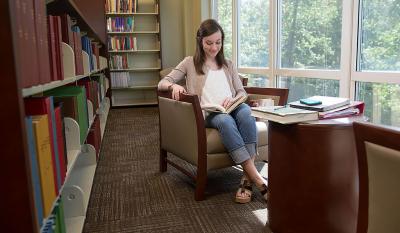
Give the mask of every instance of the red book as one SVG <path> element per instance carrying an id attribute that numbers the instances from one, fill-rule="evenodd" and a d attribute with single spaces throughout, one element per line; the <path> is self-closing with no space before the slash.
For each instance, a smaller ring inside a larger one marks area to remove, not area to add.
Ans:
<path id="1" fill-rule="evenodd" d="M 94 102 L 94 112 L 96 112 L 96 111 L 99 107 L 99 96 L 98 83 L 96 81 L 92 81 L 91 83 L 92 87 L 92 90 Z"/>
<path id="2" fill-rule="evenodd" d="M 62 57 L 63 55 L 61 41 L 62 43 L 62 36 L 61 21 L 60 16 L 53 16 L 54 23 L 55 39 L 56 52 L 57 70 L 57 80 L 64 80 L 64 76 L 63 65 Z"/>
<path id="3" fill-rule="evenodd" d="M 60 168 L 61 180 L 61 185 L 64 183 L 67 170 L 67 165 L 68 161 L 66 160 L 67 156 L 65 153 L 66 149 L 65 140 L 64 129 L 62 113 L 62 105 L 59 105 L 54 108 L 55 118 L 56 133 L 56 137 L 58 148 L 57 147 L 58 152 Z"/>
<path id="4" fill-rule="evenodd" d="M 50 69 L 49 56 L 48 58 L 49 50 L 47 32 L 47 26 L 46 13 L 45 6 L 46 4 L 44 0 L 32 0 L 34 7 L 35 21 L 35 29 L 37 41 L 37 56 L 39 75 L 39 80 L 40 84 L 43 84 L 51 82 Z"/>
<path id="5" fill-rule="evenodd" d="M 83 67 L 83 61 L 81 43 L 81 37 L 79 32 L 73 32 L 74 44 L 74 51 L 75 63 L 76 75 L 83 75 L 84 72 Z"/>
<path id="6" fill-rule="evenodd" d="M 55 145 L 57 145 L 56 136 L 54 132 L 55 122 L 54 116 L 53 97 L 32 97 L 24 99 L 25 107 L 25 111 L 26 115 L 43 115 L 48 114 L 48 120 L 50 140 L 52 159 L 54 178 L 56 184 L 55 189 L 57 196 L 59 190 L 61 186 L 61 180 L 60 165 L 58 159 L 58 150 L 56 150 Z"/>
<path id="7" fill-rule="evenodd" d="M 63 42 L 69 44 L 72 48 L 73 46 L 73 34 L 71 29 L 72 27 L 72 21 L 69 15 L 67 14 L 62 14 L 61 16 L 60 14 L 61 24 L 62 40 Z"/>
<path id="8" fill-rule="evenodd" d="M 96 43 L 92 43 L 92 50 L 96 58 L 97 68 L 98 69 L 100 69 L 99 52 L 99 48 L 97 44 Z"/>
<path id="9" fill-rule="evenodd" d="M 18 75 L 20 87 L 27 88 L 39 84 L 39 71 L 37 65 L 37 45 L 35 29 L 35 24 L 33 8 L 33 4 L 32 0 L 16 0 L 15 3 L 9 6 L 16 8 L 11 10 L 15 13 L 15 29 L 17 37 L 16 40 L 16 46 L 13 47 L 16 49 L 16 63 L 21 67 L 24 69 L 19 69 Z"/>
<path id="10" fill-rule="evenodd" d="M 89 144 L 93 145 L 96 151 L 96 157 L 98 161 L 99 157 L 99 156 L 101 144 L 101 136 L 100 121 L 98 116 L 97 114 L 89 130 L 88 137 L 87 135 L 86 143 Z"/>
<path id="11" fill-rule="evenodd" d="M 48 38 L 49 52 L 51 72 L 51 80 L 53 81 L 57 80 L 57 66 L 56 49 L 56 45 L 55 32 L 54 28 L 55 28 L 54 24 L 54 20 L 52 15 L 50 15 L 47 17 L 48 21 Z"/>
<path id="12" fill-rule="evenodd" d="M 364 113 L 365 103 L 360 101 L 351 101 L 350 104 L 334 109 L 329 111 L 321 112 L 318 113 L 319 117 L 319 119 L 326 119 L 341 118 L 345 117 L 358 116 L 363 114 Z"/>

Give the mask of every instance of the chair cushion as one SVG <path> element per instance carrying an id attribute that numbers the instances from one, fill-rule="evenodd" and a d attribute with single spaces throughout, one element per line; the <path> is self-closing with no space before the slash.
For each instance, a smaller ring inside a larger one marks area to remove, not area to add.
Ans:
<path id="1" fill-rule="evenodd" d="M 206 128 L 207 148 L 207 154 L 222 153 L 226 152 L 225 147 L 224 147 L 220 138 L 219 133 L 216 129 L 210 128 Z M 267 123 L 263 122 L 256 122 L 257 131 L 258 135 L 258 147 L 264 146 L 268 144 L 268 136 Z"/>

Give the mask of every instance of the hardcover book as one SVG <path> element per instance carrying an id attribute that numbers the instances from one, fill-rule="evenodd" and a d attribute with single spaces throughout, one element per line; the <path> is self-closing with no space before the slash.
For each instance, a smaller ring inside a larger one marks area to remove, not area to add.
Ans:
<path id="1" fill-rule="evenodd" d="M 238 107 L 240 104 L 245 102 L 247 98 L 247 96 L 244 96 L 240 95 L 242 96 L 237 96 L 234 98 L 233 99 L 230 105 L 228 105 L 225 109 L 222 105 L 216 104 L 205 104 L 201 106 L 202 109 L 209 112 L 217 112 L 226 113 L 228 114 Z"/>
<path id="2" fill-rule="evenodd" d="M 58 144 L 56 136 L 56 123 L 55 118 L 53 101 L 53 97 L 32 97 L 24 99 L 25 107 L 25 113 L 28 115 L 43 115 L 45 114 L 49 117 L 45 118 L 48 119 L 48 125 L 47 129 L 49 130 L 51 151 L 53 164 L 53 169 L 54 179 L 56 183 L 55 191 L 58 196 L 58 192 L 61 187 L 61 174 L 58 150 Z"/>
<path id="3" fill-rule="evenodd" d="M 63 102 L 63 115 L 66 117 L 71 117 L 75 119 L 79 125 L 80 129 L 80 140 L 82 145 L 85 140 L 87 134 L 88 128 L 88 119 L 87 102 L 85 88 L 80 86 L 63 86 L 45 92 L 44 95 L 52 95 L 57 102 Z"/>
<path id="4" fill-rule="evenodd" d="M 34 195 L 34 200 L 35 206 L 34 208 L 36 212 L 36 220 L 40 228 L 42 225 L 43 217 L 43 203 L 41 191 L 42 190 L 40 180 L 38 163 L 38 159 L 36 149 L 36 139 L 34 135 L 33 125 L 31 116 L 27 116 L 29 117 L 25 117 L 25 122 L 26 124 L 28 145 L 29 151 L 31 174 L 32 183 L 33 187 Z"/>
<path id="5" fill-rule="evenodd" d="M 298 108 L 302 109 L 311 110 L 322 112 L 331 110 L 336 108 L 341 107 L 350 103 L 350 100 L 347 98 L 334 97 L 324 96 L 313 96 L 306 99 L 311 100 L 320 101 L 323 103 L 316 105 L 309 105 L 300 103 L 300 101 L 296 101 L 289 103 L 289 106 L 294 108 Z"/>
<path id="6" fill-rule="evenodd" d="M 48 121 L 48 115 L 37 115 L 32 117 L 33 128 L 34 136 L 36 140 L 36 147 L 39 169 L 42 190 L 43 210 L 45 218 L 51 213 L 53 203 L 57 196 L 56 191 L 56 185 L 54 177 L 52 157 L 51 146 Z"/>
<path id="7" fill-rule="evenodd" d="M 283 124 L 289 124 L 309 121 L 318 120 L 318 112 L 316 111 L 307 110 L 289 107 L 287 106 L 263 106 L 261 107 L 252 107 L 252 116 L 276 122 Z"/>

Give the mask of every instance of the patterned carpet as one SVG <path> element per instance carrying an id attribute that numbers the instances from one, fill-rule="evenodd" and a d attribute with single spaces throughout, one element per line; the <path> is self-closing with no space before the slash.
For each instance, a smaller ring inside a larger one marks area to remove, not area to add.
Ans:
<path id="1" fill-rule="evenodd" d="M 156 107 L 112 109 L 109 114 L 102 146 L 101 156 L 97 167 L 83 232 L 87 233 L 104 232 L 213 232 L 217 233 L 230 232 L 270 232 L 265 225 L 267 217 L 266 205 L 258 191 L 254 191 L 252 203 L 244 204 L 236 204 L 233 200 L 241 175 L 241 171 L 234 167 L 211 172 L 208 177 L 207 197 L 205 201 L 198 202 L 194 201 L 194 184 L 189 178 L 169 165 L 166 173 L 159 173 L 159 140 L 158 113 Z M 262 169 L 263 163 L 258 163 L 257 168 Z"/>

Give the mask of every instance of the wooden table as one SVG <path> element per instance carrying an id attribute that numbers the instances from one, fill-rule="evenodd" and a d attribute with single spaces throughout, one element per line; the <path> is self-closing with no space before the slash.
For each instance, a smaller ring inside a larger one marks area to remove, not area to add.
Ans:
<path id="1" fill-rule="evenodd" d="M 268 225 L 274 233 L 286 233 L 290 232 L 297 233 L 354 233 L 356 229 L 358 202 L 358 176 L 355 144 L 352 126 L 352 121 L 364 119 L 357 116 L 356 118 L 345 118 L 288 125 L 271 122 L 269 124 L 269 169 L 268 173 L 270 193 L 268 204 Z"/>

